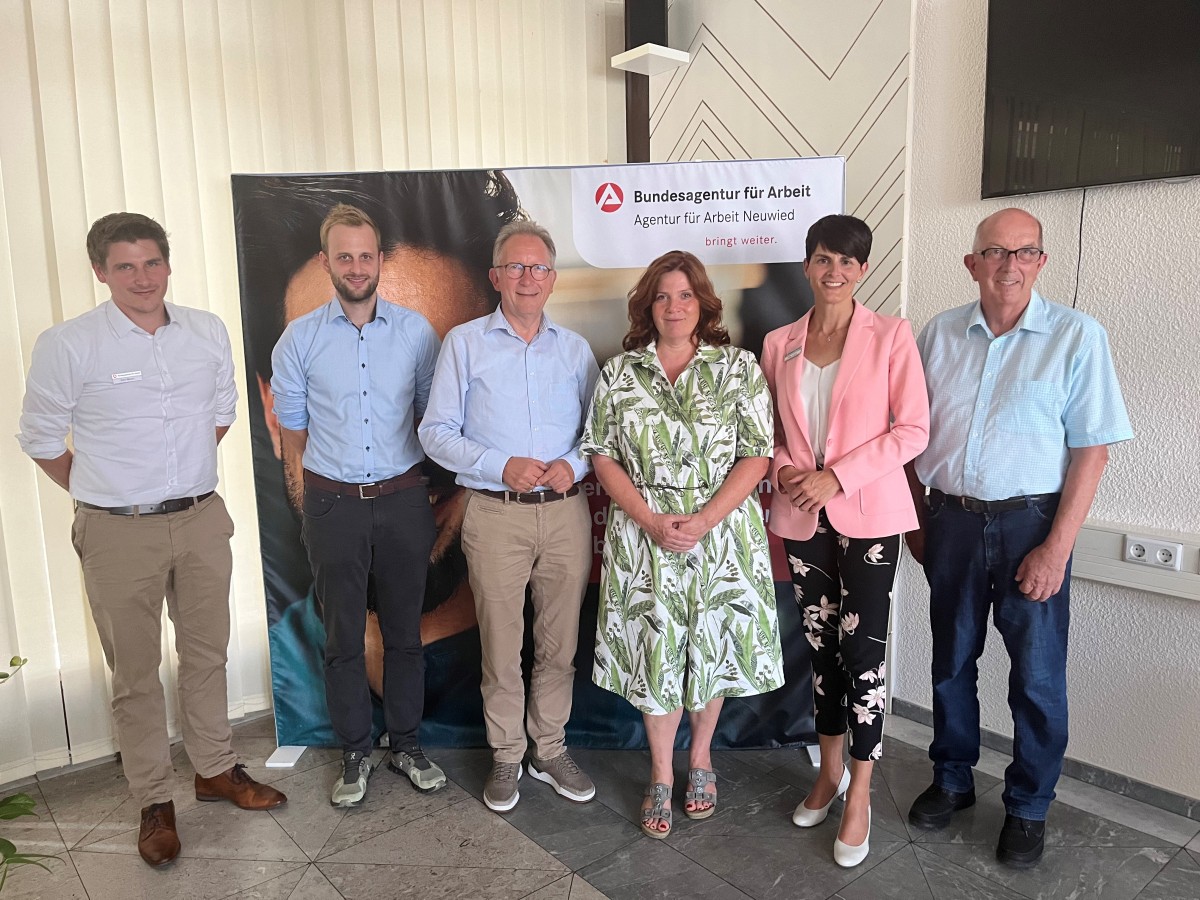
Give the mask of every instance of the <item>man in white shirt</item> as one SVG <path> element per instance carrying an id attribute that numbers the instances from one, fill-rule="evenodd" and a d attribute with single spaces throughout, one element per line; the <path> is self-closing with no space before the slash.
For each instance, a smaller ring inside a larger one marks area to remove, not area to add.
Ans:
<path id="1" fill-rule="evenodd" d="M 76 501 L 72 540 L 81 560 L 88 599 L 113 681 L 112 705 L 124 772 L 142 813 L 138 852 L 152 867 L 170 863 L 180 853 L 172 795 L 174 780 L 162 685 L 159 679 L 161 607 L 165 596 L 179 654 L 180 721 L 185 748 L 196 772 L 195 790 L 198 801 L 229 800 L 244 809 L 272 809 L 287 801 L 281 792 L 250 779 L 231 748 L 225 668 L 230 625 L 228 600 L 232 563 L 229 541 L 234 529 L 217 488 L 217 445 L 234 420 L 236 400 L 230 344 L 224 324 L 213 314 L 164 302 L 170 273 L 168 240 L 160 224 L 143 215 L 123 212 L 101 217 L 90 228 L 86 246 L 96 278 L 111 289 L 111 300 L 42 334 L 34 347 L 18 437 L 23 450 Z M 65 445 L 71 432 L 74 452 Z"/>

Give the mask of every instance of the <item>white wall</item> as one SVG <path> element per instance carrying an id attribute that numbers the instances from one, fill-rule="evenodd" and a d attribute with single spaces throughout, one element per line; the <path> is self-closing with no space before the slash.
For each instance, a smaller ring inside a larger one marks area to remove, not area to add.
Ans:
<path id="1" fill-rule="evenodd" d="M 846 157 L 846 212 L 864 218 L 875 232 L 870 271 L 855 296 L 871 308 L 895 314 L 901 303 L 908 95 L 910 0 L 883 0 L 877 3 L 838 3 L 825 0 L 765 4 L 736 0 L 676 0 L 669 9 L 670 47 L 690 52 L 690 64 L 650 79 L 652 161 L 835 156 Z M 804 232 L 797 231 L 798 258 L 803 256 Z"/>
<path id="2" fill-rule="evenodd" d="M 1044 295 L 1070 304 L 1075 287 L 1076 260 L 1082 251 L 1077 305 L 1106 326 L 1137 439 L 1115 448 L 1092 511 L 1093 519 L 1191 533 L 1200 529 L 1200 332 L 1196 294 L 1200 281 L 1200 182 L 1117 186 L 985 202 L 979 200 L 987 4 L 981 0 L 918 0 L 914 19 L 909 254 L 907 313 L 919 329 L 936 313 L 978 297 L 962 263 L 978 219 L 1009 204 L 1024 207 L 1043 220 L 1050 259 L 1038 282 Z M 1199 799 L 1200 769 L 1196 762 L 1200 728 L 1200 604 L 1076 579 L 1073 584 L 1070 677 L 1071 727 L 1070 757 Z M 928 593 L 921 572 L 907 561 L 896 603 L 896 697 L 930 707 Z M 1006 700 L 1007 660 L 994 630 L 981 665 L 980 690 L 984 728 L 1012 735 Z"/>

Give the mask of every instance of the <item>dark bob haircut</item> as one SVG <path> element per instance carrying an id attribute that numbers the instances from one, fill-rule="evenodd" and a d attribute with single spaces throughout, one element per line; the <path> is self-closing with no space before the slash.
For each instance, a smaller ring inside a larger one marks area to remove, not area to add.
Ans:
<path id="1" fill-rule="evenodd" d="M 807 234 L 805 245 L 805 262 L 809 260 L 819 245 L 834 253 L 854 258 L 860 263 L 867 263 L 872 244 L 872 233 L 868 225 L 862 220 L 856 217 L 847 215 L 829 215 L 820 219 L 811 226 Z"/>

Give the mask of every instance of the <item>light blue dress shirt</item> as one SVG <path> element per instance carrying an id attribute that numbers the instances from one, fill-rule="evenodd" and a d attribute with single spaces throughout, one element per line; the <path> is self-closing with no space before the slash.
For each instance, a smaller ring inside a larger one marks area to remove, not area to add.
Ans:
<path id="1" fill-rule="evenodd" d="M 584 418 L 599 372 L 593 352 L 582 336 L 555 324 L 544 316 L 539 332 L 529 344 L 516 334 L 498 306 L 495 312 L 452 329 L 447 335 L 438 362 L 426 414 L 419 428 L 420 441 L 431 459 L 457 474 L 457 483 L 472 489 L 507 490 L 502 473 L 511 456 L 531 457 L 546 462 L 562 459 L 569 463 L 578 482 L 588 471 L 588 463 L 579 448 Z"/>
<path id="2" fill-rule="evenodd" d="M 1011 331 L 996 337 L 989 330 L 978 301 L 939 314 L 923 330 L 918 340 L 929 392 L 931 428 L 928 448 L 916 459 L 916 471 L 922 483 L 946 493 L 994 501 L 1020 495 L 1061 492 L 1072 448 L 1105 445 L 1132 439 L 1133 433 L 1113 366 L 1106 334 L 1100 323 L 1082 312 L 1044 300 L 1035 290 L 1022 317 Z"/>
<path id="3" fill-rule="evenodd" d="M 423 461 L 424 456 L 413 425 L 425 412 L 439 347 L 438 336 L 426 319 L 417 313 L 378 298 L 375 318 L 359 330 L 347 319 L 336 296 L 329 303 L 290 323 L 272 352 L 272 384 L 275 414 L 284 429 L 309 431 L 303 459 L 304 468 L 330 479 L 353 484 L 373 483 L 399 475 Z"/>

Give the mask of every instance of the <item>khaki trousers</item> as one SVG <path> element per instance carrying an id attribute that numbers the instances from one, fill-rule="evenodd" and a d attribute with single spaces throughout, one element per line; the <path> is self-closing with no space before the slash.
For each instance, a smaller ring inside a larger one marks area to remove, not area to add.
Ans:
<path id="1" fill-rule="evenodd" d="M 77 508 L 72 533 L 73 544 L 81 560 L 88 599 L 107 662 L 114 676 L 112 705 L 124 772 L 135 800 L 143 807 L 172 800 L 174 781 L 163 688 L 158 673 L 161 660 L 161 613 L 164 596 L 175 630 L 183 742 L 192 765 L 201 776 L 208 778 L 232 767 L 238 760 L 231 748 L 226 679 L 227 648 L 230 634 L 229 595 L 232 561 L 229 543 L 234 527 L 220 496 L 215 494 L 193 508 L 175 513 L 138 517 L 113 515 L 101 510 Z"/>
<path id="2" fill-rule="evenodd" d="M 525 729 L 539 759 L 553 759 L 564 751 L 565 726 L 570 715 L 581 604 L 592 562 L 591 529 L 587 499 L 583 492 L 569 498 L 540 505 L 527 505 L 491 498 L 472 491 L 469 496 L 461 535 L 480 628 L 482 655 L 482 693 L 487 736 L 496 762 L 521 763 L 529 747 Z M 521 661 L 524 632 L 525 585 L 532 588 L 534 655 L 527 715 Z"/>

